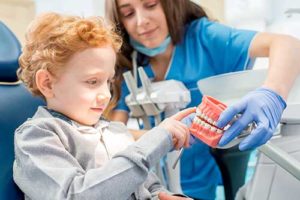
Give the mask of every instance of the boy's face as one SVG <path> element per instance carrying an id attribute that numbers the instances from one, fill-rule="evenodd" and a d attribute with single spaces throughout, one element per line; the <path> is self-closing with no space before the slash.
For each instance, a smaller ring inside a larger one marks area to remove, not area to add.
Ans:
<path id="1" fill-rule="evenodd" d="M 48 108 L 55 110 L 62 113 L 75 121 L 85 125 L 92 125 L 96 123 L 107 106 L 111 97 L 110 88 L 110 84 L 114 76 L 114 67 L 116 60 L 116 55 L 112 47 L 108 46 L 107 47 L 97 48 L 90 48 L 74 54 L 64 67 L 64 71 L 58 74 L 58 78 L 52 83 L 52 87 L 51 89 L 53 93 L 52 97 L 47 99 Z"/>

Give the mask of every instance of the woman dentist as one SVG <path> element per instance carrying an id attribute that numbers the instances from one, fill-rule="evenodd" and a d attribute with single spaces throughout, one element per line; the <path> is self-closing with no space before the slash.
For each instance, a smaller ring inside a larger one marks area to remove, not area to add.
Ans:
<path id="1" fill-rule="evenodd" d="M 116 104 L 111 119 L 127 122 L 129 110 L 125 102 L 125 97 L 129 92 L 124 82 L 122 84 L 121 74 L 127 70 L 132 70 L 132 51 L 138 51 L 136 60 L 139 66 L 143 66 L 148 76 L 157 81 L 175 79 L 184 83 L 191 93 L 192 101 L 189 106 L 197 106 L 200 102 L 202 96 L 197 87 L 197 81 L 207 77 L 225 73 L 250 69 L 256 57 L 269 57 L 270 62 L 267 78 L 262 86 L 246 95 L 240 102 L 230 107 L 222 113 L 217 125 L 221 127 L 225 126 L 236 114 L 241 113 L 241 117 L 225 132 L 219 143 L 220 146 L 227 144 L 245 128 L 251 122 L 256 121 L 257 128 L 246 138 L 239 145 L 240 150 L 252 149 L 266 143 L 271 137 L 277 125 L 286 106 L 285 102 L 292 86 L 300 71 L 300 41 L 290 36 L 236 29 L 223 25 L 208 18 L 205 12 L 201 7 L 189 0 L 106 0 L 106 14 L 119 28 L 122 33 L 124 41 L 121 54 L 119 55 L 117 69 L 119 73 L 116 81 L 120 94 L 115 96 L 115 100 L 120 99 Z M 195 199 L 214 199 L 216 187 L 221 176 L 212 156 L 209 151 L 209 147 L 199 140 L 190 148 L 185 150 L 181 162 L 181 185 L 185 194 Z"/>

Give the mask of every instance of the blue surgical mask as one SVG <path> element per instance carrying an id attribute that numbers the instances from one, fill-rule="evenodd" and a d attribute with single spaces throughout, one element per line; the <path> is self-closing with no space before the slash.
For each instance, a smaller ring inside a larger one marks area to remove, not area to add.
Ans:
<path id="1" fill-rule="evenodd" d="M 130 37 L 130 43 L 135 50 L 141 53 L 150 57 L 153 57 L 157 55 L 165 52 L 171 41 L 171 37 L 170 36 L 166 36 L 168 37 L 157 47 L 153 48 L 148 48 L 143 45 L 140 43 L 136 41 Z"/>

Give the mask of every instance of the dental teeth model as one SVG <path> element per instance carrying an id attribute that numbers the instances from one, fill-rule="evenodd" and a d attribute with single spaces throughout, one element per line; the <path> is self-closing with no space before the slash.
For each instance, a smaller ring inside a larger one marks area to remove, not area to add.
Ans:
<path id="1" fill-rule="evenodd" d="M 202 103 L 198 105 L 197 109 L 196 110 L 196 115 L 190 128 L 190 132 L 196 137 L 208 145 L 212 147 L 217 147 L 219 141 L 222 136 L 223 133 L 228 127 L 221 129 L 220 128 L 216 126 L 216 123 L 219 118 L 220 114 L 225 110 L 227 106 L 221 102 L 217 100 L 212 97 L 204 95 L 202 99 Z"/>

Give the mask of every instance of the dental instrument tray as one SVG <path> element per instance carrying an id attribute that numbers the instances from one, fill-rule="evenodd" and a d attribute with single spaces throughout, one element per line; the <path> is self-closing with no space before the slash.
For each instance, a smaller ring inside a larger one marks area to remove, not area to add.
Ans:
<path id="1" fill-rule="evenodd" d="M 136 79 L 132 76 L 131 72 L 127 72 L 123 74 L 126 83 L 129 89 L 130 94 L 126 96 L 125 100 L 131 112 L 131 116 L 136 117 L 149 116 L 153 116 L 158 115 L 162 112 L 168 110 L 174 110 L 178 111 L 183 108 L 184 108 L 190 103 L 191 99 L 189 90 L 185 86 L 182 82 L 174 80 L 168 80 L 156 82 L 151 82 L 141 66 L 138 70 L 139 76 L 141 80 L 142 86 L 138 88 L 136 83 Z"/>

